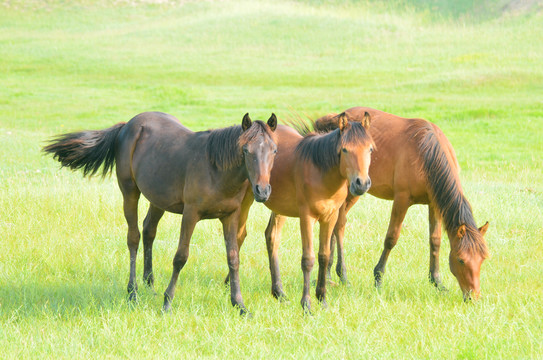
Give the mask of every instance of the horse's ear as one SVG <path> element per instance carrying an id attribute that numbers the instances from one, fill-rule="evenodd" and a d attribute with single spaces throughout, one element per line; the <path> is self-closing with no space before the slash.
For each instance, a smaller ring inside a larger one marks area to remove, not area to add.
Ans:
<path id="1" fill-rule="evenodd" d="M 459 240 L 463 238 L 465 236 L 466 232 L 466 228 L 465 224 L 461 224 L 457 231 L 457 237 Z"/>
<path id="2" fill-rule="evenodd" d="M 364 117 L 361 123 L 364 128 L 368 129 L 370 126 L 371 122 L 371 118 L 370 114 L 366 111 L 364 115 Z"/>
<path id="3" fill-rule="evenodd" d="M 252 126 L 252 121 L 249 116 L 249 113 L 246 113 L 243 118 L 242 123 L 242 127 L 243 131 L 245 131 Z"/>
<path id="4" fill-rule="evenodd" d="M 485 235 L 489 227 L 489 222 L 487 221 L 484 225 L 479 228 L 479 231 L 483 237 Z"/>
<path id="5" fill-rule="evenodd" d="M 340 130 L 341 131 L 342 131 L 346 128 L 348 124 L 348 120 L 347 116 L 344 111 L 343 113 L 339 114 L 338 117 L 338 126 Z"/>
<path id="6" fill-rule="evenodd" d="M 268 119 L 267 123 L 271 130 L 274 131 L 276 130 L 278 122 L 277 119 L 276 115 L 273 113 L 272 113 L 270 118 Z"/>

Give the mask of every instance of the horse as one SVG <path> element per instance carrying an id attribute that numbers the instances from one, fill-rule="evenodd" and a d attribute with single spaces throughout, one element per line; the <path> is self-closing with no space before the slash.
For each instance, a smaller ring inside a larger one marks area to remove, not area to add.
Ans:
<path id="1" fill-rule="evenodd" d="M 480 270 L 483 262 L 489 253 L 484 237 L 489 226 L 488 221 L 478 229 L 475 221 L 471 206 L 464 194 L 459 177 L 459 166 L 453 147 L 438 126 L 423 119 L 408 119 L 366 107 L 354 107 L 345 111 L 353 121 L 363 121 L 365 114 L 370 113 L 372 120 L 370 131 L 376 145 L 369 170 L 372 186 L 367 193 L 382 199 L 393 200 L 392 211 L 381 257 L 374 269 L 374 276 L 376 288 L 382 285 L 387 260 L 392 249 L 397 243 L 404 218 L 409 207 L 414 204 L 428 204 L 430 254 L 429 281 L 440 290 L 446 290 L 442 283 L 439 267 L 439 253 L 441 242 L 443 222 L 450 241 L 449 266 L 452 273 L 456 278 L 462 291 L 464 300 L 477 299 L 480 295 Z M 350 196 L 340 210 L 331 244 L 332 259 L 329 263 L 328 274 L 332 265 L 334 245 L 337 239 L 338 261 L 336 267 L 336 273 L 343 282 L 347 282 L 343 245 L 343 238 L 346 221 L 346 214 L 359 198 Z M 328 132 L 338 127 L 335 114 L 331 113 L 316 120 L 314 126 L 317 131 Z"/>
<path id="2" fill-rule="evenodd" d="M 178 276 L 188 259 L 190 239 L 197 222 L 203 219 L 220 219 L 223 227 L 231 285 L 231 303 L 242 315 L 247 313 L 241 294 L 239 280 L 239 258 L 237 242 L 237 231 L 242 204 L 247 203 L 267 201 L 271 193 L 270 174 L 277 149 L 275 132 L 278 118 L 273 113 L 266 123 L 258 120 L 252 122 L 248 113 L 243 117 L 241 125 L 207 131 L 193 132 L 181 124 L 173 115 L 157 112 L 145 112 L 134 117 L 127 123 L 119 123 L 105 130 L 74 132 L 56 136 L 42 151 L 49 153 L 64 166 L 73 170 L 82 169 L 84 176 L 92 176 L 103 166 L 102 177 L 110 173 L 115 165 L 118 184 L 122 193 L 124 214 L 128 226 L 127 241 L 130 257 L 130 274 L 127 288 L 130 300 L 135 300 L 137 292 L 136 271 L 136 258 L 140 240 L 137 209 L 140 193 L 150 201 L 149 209 L 143 223 L 144 267 L 144 282 L 153 289 L 154 279 L 152 268 L 152 247 L 158 223 L 165 211 L 183 215 L 179 243 L 173 261 L 173 274 L 164 295 L 163 312 L 170 311 Z"/>
<path id="3" fill-rule="evenodd" d="M 370 188 L 371 182 L 368 173 L 373 145 L 373 141 L 367 130 L 372 120 L 368 117 L 362 122 L 349 122 L 346 114 L 340 114 L 334 118 L 339 128 L 327 134 L 312 133 L 303 137 L 291 127 L 279 125 L 276 132 L 278 149 L 270 179 L 270 184 L 274 190 L 264 205 L 272 211 L 265 233 L 272 280 L 272 295 L 282 300 L 285 296 L 279 274 L 278 251 L 279 239 L 278 235 L 286 217 L 299 217 L 303 253 L 301 263 L 304 281 L 301 305 L 305 312 L 311 313 L 311 304 L 309 291 L 310 285 L 310 273 L 315 261 L 312 229 L 315 222 L 319 221 L 319 250 L 318 254 L 319 270 L 316 292 L 317 299 L 326 307 L 326 276 L 325 271 L 330 257 L 330 240 L 338 215 L 338 210 L 345 201 L 349 192 L 354 196 L 360 196 Z M 240 248 L 246 236 L 245 223 L 240 221 L 238 245 Z"/>

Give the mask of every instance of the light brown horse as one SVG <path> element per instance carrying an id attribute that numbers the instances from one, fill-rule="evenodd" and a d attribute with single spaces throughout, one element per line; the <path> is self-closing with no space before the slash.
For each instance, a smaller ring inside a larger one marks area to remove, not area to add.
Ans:
<path id="1" fill-rule="evenodd" d="M 453 147 L 443 133 L 436 125 L 421 119 L 407 119 L 366 107 L 355 107 L 344 111 L 354 121 L 363 121 L 365 114 L 369 113 L 373 121 L 369 132 L 377 145 L 372 157 L 369 173 L 372 185 L 368 192 L 376 197 L 393 201 L 392 212 L 382 254 L 374 270 L 375 284 L 381 286 L 386 264 L 391 249 L 396 245 L 407 209 L 414 204 L 428 204 L 429 210 L 430 248 L 430 260 L 429 277 L 431 282 L 440 289 L 444 290 L 439 271 L 439 253 L 441 241 L 442 220 L 450 241 L 449 267 L 451 271 L 458 281 L 465 299 L 476 298 L 480 295 L 480 271 L 482 263 L 488 255 L 487 245 L 483 237 L 488 229 L 488 221 L 482 228 L 477 228 L 470 205 L 464 195 L 459 177 L 459 167 Z M 358 198 L 351 196 L 341 208 L 331 244 L 332 258 L 335 239 L 337 239 L 338 257 L 336 271 L 341 280 L 346 282 L 346 275 L 343 245 L 343 238 L 347 213 Z M 338 127 L 333 113 L 316 120 L 315 127 L 317 131 L 330 131 Z"/>
<path id="2" fill-rule="evenodd" d="M 340 128 L 327 134 L 313 133 L 303 137 L 291 127 L 279 126 L 276 132 L 278 149 L 270 179 L 270 184 L 274 190 L 268 200 L 264 203 L 272 212 L 266 231 L 266 239 L 272 279 L 272 294 L 278 298 L 284 297 L 279 271 L 278 256 L 279 231 L 286 216 L 299 218 L 303 253 L 301 263 L 304 280 L 303 294 L 300 305 L 309 313 L 311 306 L 309 290 L 310 286 L 310 274 L 315 260 L 312 229 L 315 221 L 319 221 L 319 271 L 316 295 L 319 301 L 326 307 L 326 272 L 330 251 L 330 239 L 338 215 L 338 211 L 349 193 L 356 197 L 362 195 L 371 185 L 368 173 L 373 142 L 367 131 L 370 123 L 369 116 L 362 123 L 348 122 L 346 114 L 340 114 L 334 119 Z M 240 247 L 245 237 L 245 224 L 240 222 L 241 228 L 238 240 Z"/>
<path id="3" fill-rule="evenodd" d="M 93 176 L 103 164 L 103 174 L 110 172 L 115 164 L 118 183 L 123 196 L 124 213 L 128 226 L 127 242 L 130 255 L 130 275 L 127 289 L 131 300 L 135 299 L 137 290 L 136 275 L 136 257 L 140 239 L 137 208 L 140 193 L 150 201 L 150 207 L 144 221 L 143 236 L 145 258 L 144 279 L 152 288 L 154 279 L 152 269 L 152 247 L 158 223 L 165 211 L 183 214 L 179 244 L 173 262 L 173 273 L 168 287 L 164 294 L 164 311 L 170 311 L 178 276 L 189 256 L 189 243 L 196 224 L 199 220 L 219 218 L 223 226 L 231 284 L 231 303 L 243 314 L 247 312 L 240 292 L 237 235 L 242 204 L 252 203 L 252 198 L 260 202 L 266 201 L 271 193 L 269 178 L 277 147 L 274 132 L 278 124 L 274 113 L 266 123 L 259 121 L 252 122 L 248 114 L 244 115 L 241 126 L 232 127 L 195 133 L 180 124 L 176 118 L 165 113 L 149 112 L 137 115 L 127 123 L 120 123 L 104 130 L 79 132 L 60 135 L 44 148 L 45 152 L 51 153 L 62 165 L 74 169 L 83 169 L 84 175 Z"/>

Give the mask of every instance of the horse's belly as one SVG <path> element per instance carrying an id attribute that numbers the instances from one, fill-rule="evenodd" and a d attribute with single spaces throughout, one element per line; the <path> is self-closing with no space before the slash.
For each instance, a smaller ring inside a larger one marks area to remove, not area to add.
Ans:
<path id="1" fill-rule="evenodd" d="M 383 199 L 389 200 L 393 200 L 394 196 L 394 191 L 391 186 L 385 185 L 381 185 L 372 183 L 371 187 L 368 191 L 368 193 L 376 197 Z"/>

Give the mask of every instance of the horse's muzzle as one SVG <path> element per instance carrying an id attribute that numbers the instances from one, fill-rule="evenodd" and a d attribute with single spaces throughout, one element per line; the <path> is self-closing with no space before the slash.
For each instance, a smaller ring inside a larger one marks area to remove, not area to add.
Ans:
<path id="1" fill-rule="evenodd" d="M 267 201 L 271 193 L 271 186 L 272 185 L 268 184 L 265 186 L 261 186 L 257 184 L 257 185 L 253 187 L 253 191 L 254 197 L 257 202 L 263 202 Z"/>
<path id="2" fill-rule="evenodd" d="M 371 180 L 369 177 L 366 181 L 362 181 L 359 176 L 352 181 L 351 182 L 349 188 L 350 193 L 354 196 L 360 196 L 367 192 L 371 186 Z"/>

